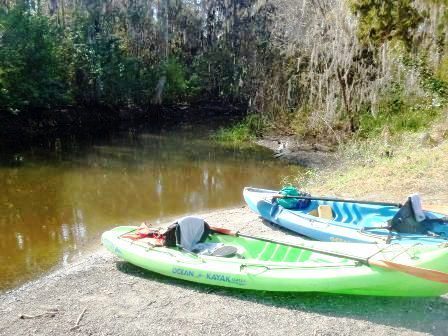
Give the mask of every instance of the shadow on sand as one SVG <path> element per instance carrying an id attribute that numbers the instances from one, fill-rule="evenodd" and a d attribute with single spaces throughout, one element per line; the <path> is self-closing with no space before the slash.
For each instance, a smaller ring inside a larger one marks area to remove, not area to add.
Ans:
<path id="1" fill-rule="evenodd" d="M 419 332 L 428 332 L 434 335 L 446 336 L 447 325 L 448 297 L 424 298 L 384 297 L 344 295 L 321 293 L 305 293 L 271 292 L 248 290 L 243 290 L 199 284 L 177 279 L 171 278 L 148 271 L 123 261 L 117 261 L 118 270 L 131 276 L 141 278 L 169 286 L 179 289 L 192 290 L 199 293 L 230 298 L 263 305 L 308 313 L 313 313 L 328 317 L 353 319 L 391 327 L 409 329 Z"/>
<path id="2" fill-rule="evenodd" d="M 396 328 L 404 328 L 419 332 L 424 332 L 439 336 L 446 336 L 448 325 L 448 296 L 429 298 L 395 297 L 386 297 L 343 295 L 324 293 L 308 293 L 270 292 L 250 290 L 243 290 L 199 284 L 179 279 L 171 278 L 143 269 L 123 261 L 117 261 L 118 270 L 129 275 L 160 283 L 178 288 L 186 289 L 209 295 L 215 295 L 273 307 L 277 307 L 291 310 L 317 314 L 328 317 L 341 318 L 348 318 Z M 298 234 L 280 227 L 262 219 L 262 223 L 271 230 L 302 238 L 306 238 Z"/>

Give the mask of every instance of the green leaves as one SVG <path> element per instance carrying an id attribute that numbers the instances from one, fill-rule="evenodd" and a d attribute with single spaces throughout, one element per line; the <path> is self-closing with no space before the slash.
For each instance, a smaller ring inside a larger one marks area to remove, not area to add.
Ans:
<path id="1" fill-rule="evenodd" d="M 118 108 L 138 106 L 144 108 L 149 107 L 161 77 L 165 77 L 162 101 L 166 103 L 185 102 L 199 97 L 241 101 L 247 100 L 258 88 L 257 77 L 261 77 L 264 66 L 269 67 L 269 17 L 271 13 L 254 0 L 244 2 L 233 0 L 225 2 L 212 0 L 203 2 L 139 0 L 121 2 L 94 0 L 83 2 L 67 0 L 52 6 L 50 11 L 45 10 L 50 4 L 48 0 L 37 1 L 19 0 L 7 2 L 8 6 L 0 8 L 0 110 L 18 110 L 51 109 L 66 105 L 105 105 Z"/>
<path id="2" fill-rule="evenodd" d="M 415 8 L 413 0 L 397 0 L 393 1 L 373 0 L 351 0 L 351 9 L 359 18 L 359 24 L 358 33 L 361 40 L 366 43 L 371 43 L 378 46 L 389 40 L 397 40 L 403 42 L 405 46 L 409 49 L 411 48 L 414 35 L 419 25 L 423 20 L 426 13 L 421 13 Z"/>
<path id="3" fill-rule="evenodd" d="M 167 80 L 165 93 L 164 96 L 166 101 L 171 103 L 177 101 L 181 100 L 185 97 L 188 87 L 188 83 L 186 79 L 186 75 L 184 67 L 179 61 L 174 58 L 171 58 L 161 65 L 161 71 L 163 75 L 165 75 Z"/>
<path id="4" fill-rule="evenodd" d="M 0 14 L 0 70 L 0 83 L 1 87 L 0 98 L 0 108 L 12 111 L 55 106 L 66 102 L 65 95 L 65 85 L 66 81 L 63 63 L 58 54 L 58 50 L 61 38 L 56 28 L 47 17 L 35 14 L 31 15 L 21 6 L 17 6 L 7 13 Z"/>

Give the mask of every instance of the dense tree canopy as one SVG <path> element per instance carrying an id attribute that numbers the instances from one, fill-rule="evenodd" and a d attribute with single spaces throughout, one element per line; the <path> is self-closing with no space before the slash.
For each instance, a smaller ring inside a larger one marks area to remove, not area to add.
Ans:
<path id="1" fill-rule="evenodd" d="M 366 119 L 370 123 L 404 113 L 414 106 L 430 109 L 446 104 L 448 58 L 446 53 L 448 12 L 446 0 L 405 0 L 393 1 L 359 0 L 23 0 L 0 0 L 0 112 L 6 114 L 18 114 L 43 109 L 56 109 L 66 106 L 101 106 L 144 110 L 154 105 L 184 103 L 210 98 L 242 103 L 261 120 L 273 125 L 284 125 L 290 132 L 303 133 L 326 130 L 333 134 L 340 130 L 352 132 L 364 128 Z"/>
<path id="2" fill-rule="evenodd" d="M 5 1 L 0 14 L 1 49 L 0 61 L 1 108 L 15 111 L 29 108 L 54 107 L 60 104 L 104 104 L 114 106 L 132 106 L 145 107 L 152 103 L 158 104 L 184 101 L 203 95 L 215 96 L 230 100 L 243 98 L 242 84 L 249 75 L 248 67 L 257 67 L 267 46 L 267 7 L 256 9 L 251 1 L 239 1 L 135 0 L 131 1 L 73 0 L 27 1 Z"/>

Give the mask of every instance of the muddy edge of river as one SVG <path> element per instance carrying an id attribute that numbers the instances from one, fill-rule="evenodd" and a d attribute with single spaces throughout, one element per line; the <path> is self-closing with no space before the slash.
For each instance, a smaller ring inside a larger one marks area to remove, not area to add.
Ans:
<path id="1" fill-rule="evenodd" d="M 272 151 L 274 157 L 286 163 L 302 166 L 306 168 L 319 169 L 323 169 L 335 164 L 336 158 L 334 153 L 336 149 L 332 146 L 296 139 L 294 136 L 265 136 L 254 141 L 255 144 L 266 148 Z"/>

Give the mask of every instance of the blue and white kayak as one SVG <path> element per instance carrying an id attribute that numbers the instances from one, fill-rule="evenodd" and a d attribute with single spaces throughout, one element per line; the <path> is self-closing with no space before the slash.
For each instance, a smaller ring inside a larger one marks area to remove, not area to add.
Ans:
<path id="1" fill-rule="evenodd" d="M 278 191 L 246 187 L 243 192 L 244 198 L 249 207 L 263 218 L 279 226 L 316 240 L 338 242 L 389 243 L 412 244 L 420 243 L 425 244 L 437 244 L 448 243 L 448 225 L 445 215 L 428 211 L 423 211 L 426 220 L 424 232 L 412 233 L 406 230 L 398 231 L 390 227 L 390 221 L 395 218 L 400 209 L 398 206 L 360 203 L 340 200 L 336 201 L 320 200 L 311 199 L 303 209 L 287 209 L 277 203 L 274 198 L 278 194 Z M 327 217 L 319 213 L 322 208 L 327 211 Z M 328 210 L 332 215 L 328 217 Z"/>

